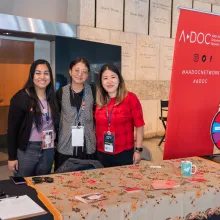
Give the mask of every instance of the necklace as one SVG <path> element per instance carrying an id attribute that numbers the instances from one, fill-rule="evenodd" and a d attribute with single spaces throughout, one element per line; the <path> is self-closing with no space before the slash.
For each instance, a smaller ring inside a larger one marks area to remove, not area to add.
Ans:
<path id="1" fill-rule="evenodd" d="M 49 122 L 50 118 L 49 112 L 49 108 L 48 101 L 47 102 L 47 109 L 45 109 L 41 101 L 40 102 L 40 98 L 39 100 L 40 104 L 43 109 L 43 113 L 44 113 L 46 117 L 46 121 Z"/>

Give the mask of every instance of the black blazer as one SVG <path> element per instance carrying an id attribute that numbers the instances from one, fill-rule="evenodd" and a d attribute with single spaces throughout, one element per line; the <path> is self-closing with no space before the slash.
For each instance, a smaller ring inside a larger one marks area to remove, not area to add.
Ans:
<path id="1" fill-rule="evenodd" d="M 9 112 L 8 119 L 8 148 L 9 160 L 16 160 L 17 158 L 17 151 L 18 147 L 19 149 L 24 151 L 25 150 L 28 143 L 31 132 L 33 120 L 33 113 L 31 105 L 31 99 L 25 91 L 26 90 L 20 90 L 13 96 L 10 102 Z"/>

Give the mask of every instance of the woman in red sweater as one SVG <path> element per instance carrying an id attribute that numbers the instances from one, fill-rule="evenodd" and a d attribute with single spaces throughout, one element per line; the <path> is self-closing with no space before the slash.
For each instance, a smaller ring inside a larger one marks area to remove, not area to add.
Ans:
<path id="1" fill-rule="evenodd" d="M 97 156 L 99 161 L 106 167 L 134 164 L 139 163 L 141 158 L 143 135 L 143 128 L 144 124 L 142 108 L 140 102 L 135 94 L 127 91 L 123 78 L 116 66 L 111 64 L 105 64 L 100 71 L 100 84 L 97 91 L 96 102 L 97 105 L 95 113 L 97 146 Z M 136 127 L 136 146 L 134 142 L 134 127 Z"/>

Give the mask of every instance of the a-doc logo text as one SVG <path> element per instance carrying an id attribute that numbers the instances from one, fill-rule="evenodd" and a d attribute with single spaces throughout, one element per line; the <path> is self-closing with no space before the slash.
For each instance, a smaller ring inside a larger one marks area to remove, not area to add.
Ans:
<path id="1" fill-rule="evenodd" d="M 185 32 L 183 29 L 180 35 L 179 40 L 180 41 L 182 41 L 192 43 L 205 44 L 209 45 L 211 42 L 211 34 L 209 33 L 205 33 L 201 32 L 197 33 L 194 31 L 188 32 L 190 33 L 185 33 Z"/>

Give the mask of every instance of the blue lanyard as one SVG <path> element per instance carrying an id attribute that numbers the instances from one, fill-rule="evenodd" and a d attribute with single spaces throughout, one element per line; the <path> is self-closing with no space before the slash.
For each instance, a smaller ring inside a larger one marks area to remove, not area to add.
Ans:
<path id="1" fill-rule="evenodd" d="M 50 118 L 49 111 L 48 100 L 47 103 L 47 108 L 46 112 L 45 109 L 41 101 L 40 100 L 39 98 L 40 105 L 42 106 L 44 114 L 45 114 L 46 118 L 46 122 L 49 122 Z"/>
<path id="2" fill-rule="evenodd" d="M 85 89 L 83 90 L 83 94 L 81 106 L 82 111 L 80 113 L 80 108 L 78 112 L 76 104 L 74 107 L 76 108 L 77 117 L 77 121 L 79 124 L 80 115 L 81 117 L 83 110 L 84 112 L 86 102 L 85 101 Z M 72 90 L 73 98 L 74 96 L 74 91 Z"/>
<path id="3" fill-rule="evenodd" d="M 108 103 L 106 106 L 106 115 L 108 122 L 108 131 L 110 131 L 110 125 L 112 117 L 113 110 L 115 105 L 115 101 L 109 115 L 108 107 Z"/>

